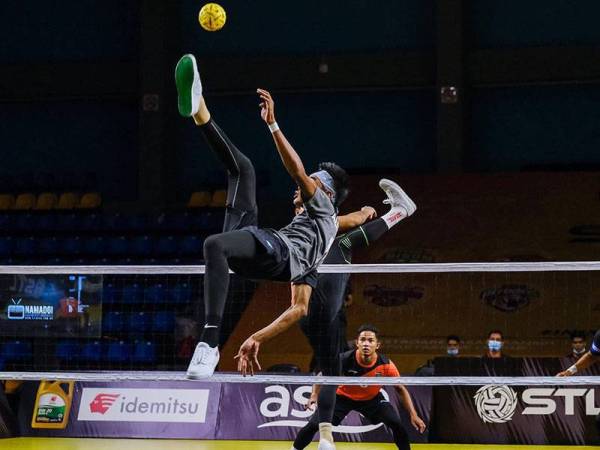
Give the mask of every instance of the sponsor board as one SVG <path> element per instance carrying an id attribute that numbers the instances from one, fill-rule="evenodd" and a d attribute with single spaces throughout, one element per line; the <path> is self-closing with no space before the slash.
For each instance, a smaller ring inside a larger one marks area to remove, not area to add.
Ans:
<path id="1" fill-rule="evenodd" d="M 520 401 L 516 391 L 509 386 L 503 385 L 487 385 L 478 389 L 473 398 L 479 417 L 486 423 L 505 423 L 512 420 L 518 405 L 521 404 L 522 408 L 520 415 L 548 415 L 557 413 L 567 416 L 574 416 L 576 399 L 581 398 L 584 402 L 584 414 L 590 416 L 600 415 L 600 407 L 596 406 L 595 390 L 590 388 L 532 388 L 524 389 L 520 397 Z M 564 405 L 562 411 L 557 411 L 557 399 L 562 399 L 559 404 Z"/>
<path id="2" fill-rule="evenodd" d="M 209 389 L 135 389 L 113 388 L 83 388 L 79 405 L 78 421 L 147 422 L 205 423 L 209 397 Z"/>

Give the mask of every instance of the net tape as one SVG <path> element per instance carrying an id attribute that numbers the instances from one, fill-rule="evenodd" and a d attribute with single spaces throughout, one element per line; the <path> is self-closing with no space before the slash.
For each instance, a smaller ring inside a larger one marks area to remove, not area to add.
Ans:
<path id="1" fill-rule="evenodd" d="M 504 385 L 523 386 L 543 385 L 547 386 L 566 385 L 591 385 L 600 384 L 600 376 L 550 377 L 416 377 L 338 377 L 262 374 L 244 377 L 236 373 L 215 373 L 212 377 L 195 380 L 187 380 L 185 372 L 166 371 L 102 371 L 98 372 L 0 372 L 0 380 L 32 381 L 46 380 L 80 381 L 103 382 L 126 381 L 176 381 L 230 383 L 275 384 L 307 385 L 311 384 L 330 385 L 387 385 L 462 386 Z"/>
<path id="2" fill-rule="evenodd" d="M 340 264 L 322 265 L 318 268 L 319 273 L 442 273 L 451 272 L 455 273 L 478 272 L 537 272 L 600 271 L 600 261 L 575 261 L 573 262 L 530 262 L 518 263 L 512 262 L 490 263 L 436 263 L 394 264 Z M 95 266 L 91 265 L 69 266 L 0 266 L 0 274 L 74 274 L 149 275 L 196 275 L 205 273 L 205 265 L 174 265 L 170 266 L 128 265 L 113 265 Z"/>

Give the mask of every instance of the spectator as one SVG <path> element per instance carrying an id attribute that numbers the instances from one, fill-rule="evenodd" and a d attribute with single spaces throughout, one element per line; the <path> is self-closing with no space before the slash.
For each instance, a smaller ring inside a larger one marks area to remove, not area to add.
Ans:
<path id="1" fill-rule="evenodd" d="M 447 356 L 452 357 L 458 357 L 460 353 L 461 341 L 458 335 L 449 335 L 447 338 L 447 345 L 446 350 Z"/>
<path id="2" fill-rule="evenodd" d="M 503 355 L 502 350 L 504 344 L 503 333 L 499 330 L 493 330 L 488 333 L 487 346 L 487 350 L 483 357 L 490 358 L 501 358 L 506 355 Z"/>
<path id="3" fill-rule="evenodd" d="M 567 357 L 572 359 L 576 362 L 586 351 L 586 334 L 580 331 L 572 333 L 571 338 L 571 352 L 566 355 Z"/>

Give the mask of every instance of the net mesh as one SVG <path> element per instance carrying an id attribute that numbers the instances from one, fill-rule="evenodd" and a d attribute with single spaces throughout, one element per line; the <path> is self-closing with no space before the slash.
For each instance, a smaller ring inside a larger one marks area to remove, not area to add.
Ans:
<path id="1" fill-rule="evenodd" d="M 600 274 L 594 264 L 555 266 L 528 265 L 529 271 L 515 271 L 505 265 L 477 266 L 456 264 L 447 272 L 430 270 L 449 270 L 447 265 L 400 265 L 323 267 L 322 272 L 353 271 L 345 297 L 346 336 L 349 346 L 359 325 L 368 321 L 380 328 L 383 345 L 381 350 L 393 360 L 404 375 L 435 365 L 441 375 L 527 375 L 522 366 L 507 362 L 483 365 L 481 357 L 485 353 L 488 332 L 493 329 L 501 330 L 505 337 L 503 355 L 514 357 L 545 357 L 555 359 L 546 375 L 568 363 L 571 332 L 582 331 L 590 338 L 600 320 Z M 197 339 L 198 325 L 203 319 L 202 267 L 184 268 L 170 267 L 146 269 L 151 274 L 124 268 L 14 268 L 4 267 L 0 276 L 1 300 L 0 362 L 4 371 L 151 370 L 185 370 Z M 223 329 L 221 370 L 235 370 L 233 358 L 241 342 L 254 331 L 266 325 L 290 304 L 289 286 L 279 283 L 256 283 L 232 276 Z M 295 327 L 273 341 L 260 347 L 262 368 L 296 368 L 307 373 L 311 365 L 312 349 L 299 327 Z M 452 334 L 459 335 L 462 341 L 460 370 L 445 359 L 446 337 Z M 44 306 L 53 306 L 50 313 Z"/>

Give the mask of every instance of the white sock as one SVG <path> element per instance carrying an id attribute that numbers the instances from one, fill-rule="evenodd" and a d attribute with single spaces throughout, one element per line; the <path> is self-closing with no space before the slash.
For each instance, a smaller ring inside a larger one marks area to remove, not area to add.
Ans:
<path id="1" fill-rule="evenodd" d="M 389 212 L 380 217 L 384 220 L 388 227 L 388 230 L 394 226 L 402 220 L 407 217 L 406 211 L 402 208 L 392 208 Z"/>
<path id="2" fill-rule="evenodd" d="M 334 440 L 333 441 L 332 428 L 333 428 L 331 423 L 327 423 L 323 422 L 324 423 L 319 423 L 319 427 L 320 439 L 326 440 L 331 443 L 333 444 Z"/>

